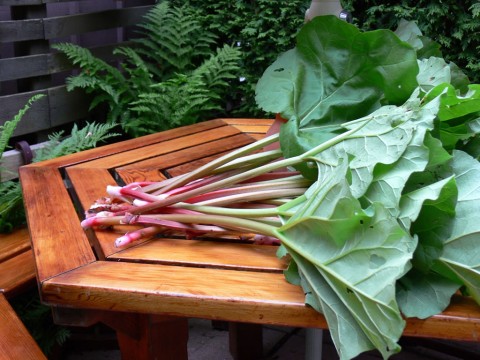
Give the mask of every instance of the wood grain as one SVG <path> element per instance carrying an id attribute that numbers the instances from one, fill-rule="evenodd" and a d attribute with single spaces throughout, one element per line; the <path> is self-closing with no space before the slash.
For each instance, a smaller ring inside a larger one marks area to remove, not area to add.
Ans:
<path id="1" fill-rule="evenodd" d="M 5 261 L 16 256 L 17 255 L 30 249 L 30 237 L 29 232 L 27 227 L 23 227 L 15 230 L 15 231 L 9 234 L 0 234 L 0 263 Z"/>
<path id="2" fill-rule="evenodd" d="M 24 200 L 30 233 L 33 234 L 33 249 L 35 256 L 38 277 L 41 281 L 86 264 L 96 260 L 85 233 L 79 225 L 79 218 L 72 204 L 68 193 L 58 170 L 54 168 L 41 168 L 25 166 L 20 169 Z"/>
<path id="3" fill-rule="evenodd" d="M 42 352 L 14 311 L 1 292 L 0 294 L 0 359 L 11 360 L 9 359 L 37 360 L 46 359 L 45 355 Z"/>
<path id="4" fill-rule="evenodd" d="M 207 143 L 223 137 L 228 137 L 236 134 L 240 134 L 239 130 L 232 127 L 223 126 L 214 129 L 202 131 L 200 134 L 190 134 L 177 138 L 169 139 L 149 145 L 144 145 L 138 148 L 130 150 L 125 150 L 119 153 L 82 163 L 77 165 L 78 167 L 105 168 L 111 168 L 123 166 L 130 164 L 135 164 L 140 161 L 164 154 L 172 153 L 184 149 L 188 149 L 197 145 Z"/>
<path id="5" fill-rule="evenodd" d="M 109 157 L 117 154 L 150 145 L 160 143 L 187 135 L 198 133 L 211 129 L 215 129 L 227 125 L 222 120 L 217 119 L 201 123 L 152 134 L 137 138 L 102 146 L 76 153 L 29 165 L 32 167 L 50 167 L 63 168 L 91 161 L 105 157 Z M 121 166 L 119 163 L 114 166 Z"/>
<path id="6" fill-rule="evenodd" d="M 16 296 L 35 284 L 35 263 L 32 250 L 28 249 L 28 251 L 23 252 L 8 260 L 0 263 L 0 292 L 5 294 L 9 298 Z"/>
<path id="7" fill-rule="evenodd" d="M 275 273 L 171 266 L 104 261 L 97 262 L 58 276 L 43 283 L 44 300 L 81 308 L 93 308 L 117 311 L 138 312 L 245 322 L 258 322 L 267 324 L 290 325 L 308 324 L 312 326 L 326 327 L 322 314 L 304 306 L 302 292 L 299 287 L 286 283 L 283 274 Z"/>
<path id="8" fill-rule="evenodd" d="M 274 246 L 246 244 L 216 241 L 200 240 L 187 240 L 162 238 L 149 241 L 139 246 L 132 247 L 114 254 L 107 259 L 111 260 L 115 260 L 173 265 L 179 265 L 199 267 L 222 268 L 241 270 L 249 270 L 275 272 L 281 272 L 286 269 L 287 263 L 283 260 L 278 259 L 275 255 L 278 248 Z"/>
<path id="9" fill-rule="evenodd" d="M 145 312 L 156 314 L 166 314 L 185 317 L 196 317 L 218 320 L 303 327 L 327 328 L 326 322 L 322 315 L 304 304 L 304 296 L 300 287 L 287 283 L 282 274 L 261 272 L 165 266 L 159 265 L 110 262 L 98 262 L 61 275 L 44 283 L 45 300 L 81 308 L 102 308 L 107 310 Z M 479 341 L 480 309 L 467 298 L 457 298 L 443 314 L 433 316 L 425 320 L 409 319 L 403 335 L 471 341 Z"/>

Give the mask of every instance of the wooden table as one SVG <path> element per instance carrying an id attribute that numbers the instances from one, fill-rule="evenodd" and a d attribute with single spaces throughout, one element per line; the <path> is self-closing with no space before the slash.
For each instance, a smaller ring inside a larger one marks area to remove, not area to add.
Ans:
<path id="1" fill-rule="evenodd" d="M 144 241 L 119 249 L 112 245 L 118 234 L 106 231 L 86 232 L 79 226 L 84 210 L 104 194 L 107 185 L 145 180 L 159 180 L 186 172 L 224 153 L 263 137 L 273 121 L 246 119 L 218 119 L 114 144 L 21 168 L 20 172 L 41 297 L 45 303 L 52 305 L 57 322 L 66 324 L 87 325 L 102 321 L 116 329 L 120 346 L 125 358 L 134 353 L 137 359 L 155 357 L 177 359 L 186 358 L 186 342 L 188 338 L 187 319 L 193 317 L 232 322 L 231 349 L 235 358 L 251 358 L 252 354 L 242 354 L 235 340 L 242 341 L 242 330 L 247 329 L 249 334 L 258 334 L 259 327 L 246 324 L 270 324 L 311 328 L 327 328 L 324 316 L 305 306 L 302 288 L 287 283 L 282 272 L 287 265 L 275 256 L 276 248 L 272 246 L 247 244 L 235 240 L 211 241 L 176 239 L 157 239 Z M 404 335 L 411 336 L 476 341 L 480 339 L 480 307 L 468 299 L 458 296 L 444 313 L 425 320 L 409 319 Z M 259 346 L 249 343 L 248 349 L 259 352 Z"/>

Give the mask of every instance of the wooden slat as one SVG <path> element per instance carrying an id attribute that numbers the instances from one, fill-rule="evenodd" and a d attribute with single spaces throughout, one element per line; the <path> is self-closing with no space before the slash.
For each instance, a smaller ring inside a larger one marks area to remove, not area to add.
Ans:
<path id="1" fill-rule="evenodd" d="M 107 196 L 106 189 L 106 185 L 116 185 L 116 182 L 113 178 L 108 169 L 98 169 L 92 168 L 80 169 L 73 167 L 71 167 L 66 169 L 67 176 L 75 193 L 75 195 L 78 199 L 83 209 L 88 209 L 93 202 L 94 201 L 104 196 Z M 88 179 L 88 181 L 84 180 Z"/>
<path id="2" fill-rule="evenodd" d="M 178 151 L 184 149 L 188 149 L 193 146 L 210 142 L 218 139 L 235 135 L 240 133 L 236 128 L 224 126 L 211 130 L 202 131 L 200 135 L 196 133 L 150 145 L 146 145 L 140 148 L 127 151 L 77 165 L 78 167 L 107 168 L 112 168 L 135 163 L 153 157 Z"/>
<path id="3" fill-rule="evenodd" d="M 29 287 L 35 285 L 35 270 L 33 254 L 30 245 L 30 238 L 28 230 L 25 226 L 24 228 L 20 228 L 9 234 L 0 234 L 0 292 L 4 293 L 6 297 L 13 297 Z"/>
<path id="4" fill-rule="evenodd" d="M 8 150 L 2 154 L 1 163 L 0 177 L 0 181 L 5 181 L 13 179 L 18 178 L 18 167 L 25 165 L 25 163 L 21 152 L 17 150 Z M 48 142 L 43 143 L 35 144 L 30 147 L 33 157 L 38 150 L 44 147 Z"/>
<path id="5" fill-rule="evenodd" d="M 88 13 L 62 16 L 39 19 L 13 20 L 0 22 L 0 43 L 25 41 L 30 40 L 50 39 L 61 38 L 66 36 L 101 30 L 125 26 L 135 25 L 142 21 L 143 17 L 153 6 L 150 5 L 136 7 L 113 9 Z"/>
<path id="6" fill-rule="evenodd" d="M 249 134 L 250 135 L 254 135 L 256 134 L 260 135 L 260 138 L 263 137 L 273 122 L 273 119 L 256 119 L 234 118 L 226 118 L 228 119 L 223 119 L 226 123 L 233 126 L 237 128 L 241 131 Z"/>
<path id="7" fill-rule="evenodd" d="M 30 109 L 18 124 L 14 133 L 15 136 L 38 131 L 49 128 L 50 127 L 48 97 L 44 97 L 33 103 Z M 12 120 L 21 108 L 22 109 L 31 97 L 37 94 L 46 94 L 46 90 L 41 90 L 4 96 L 0 96 L 0 109 L 2 109 L 0 116 L 0 124 L 2 125 L 7 121 Z"/>
<path id="8" fill-rule="evenodd" d="M 304 294 L 300 287 L 286 283 L 283 274 L 261 272 L 165 266 L 148 264 L 138 264 L 119 262 L 98 262 L 57 277 L 44 283 L 44 300 L 81 308 L 100 308 L 119 311 L 133 311 L 210 319 L 303 327 L 327 328 L 324 316 L 304 304 Z M 425 320 L 408 319 L 404 335 L 471 341 L 477 341 L 480 328 L 480 308 L 469 299 L 460 297 L 455 299 L 445 312 L 431 317 Z"/>
<path id="9" fill-rule="evenodd" d="M 51 168 L 38 168 L 25 166 L 20 169 L 24 200 L 30 232 L 35 234 L 34 250 L 36 259 L 38 278 L 42 281 L 58 274 L 89 263 L 96 260 L 85 233 L 80 227 L 71 226 L 71 222 L 78 223 L 78 216 L 70 201 L 69 195 L 64 187 L 63 181 L 57 169 Z M 49 183 L 48 190 L 44 187 Z"/>
<path id="10" fill-rule="evenodd" d="M 150 5 L 142 6 L 107 10 L 89 13 L 63 16 L 48 18 L 43 19 L 44 25 L 45 38 L 50 39 L 59 38 L 75 34 L 79 34 L 83 33 L 124 26 L 135 25 L 142 21 L 144 15 L 153 7 Z"/>
<path id="11" fill-rule="evenodd" d="M 40 360 L 46 358 L 39 347 L 33 339 L 30 334 L 2 294 L 0 294 L 0 350 L 1 348 L 0 357 L 2 359 Z"/>
<path id="12" fill-rule="evenodd" d="M 12 58 L 0 59 L 0 81 L 14 80 L 38 76 L 51 75 L 76 68 L 67 58 L 63 53 L 47 53 L 25 56 L 20 56 Z M 111 61 L 121 58 L 118 56 L 114 56 L 113 51 L 115 47 L 120 46 L 131 45 L 131 42 L 124 42 L 120 43 L 93 47 L 89 47 L 90 52 L 95 56 L 105 61 Z"/>
<path id="13" fill-rule="evenodd" d="M 36 40 L 43 39 L 44 35 L 43 32 L 44 28 L 42 19 L 30 19 L 26 20 L 0 21 L 0 43 L 15 42 L 25 41 L 30 40 Z"/>
<path id="14" fill-rule="evenodd" d="M 88 108 L 90 104 L 91 96 L 85 94 L 84 90 L 76 89 L 72 91 L 67 91 L 66 86 L 62 85 L 60 86 L 52 87 L 48 89 L 49 118 L 50 122 L 50 127 L 54 127 L 62 125 L 86 118 L 88 114 Z M 30 114 L 33 117 L 35 113 L 31 110 Z"/>
<path id="15" fill-rule="evenodd" d="M 87 96 L 79 89 L 69 92 L 66 90 L 66 86 L 60 86 L 42 90 L 34 91 L 5 96 L 0 97 L 0 107 L 2 111 L 0 123 L 2 125 L 7 121 L 12 119 L 17 113 L 19 109 L 23 108 L 29 99 L 36 94 L 46 94 L 46 96 L 33 103 L 30 109 L 22 118 L 15 130 L 14 136 L 18 136 L 50 129 L 50 128 L 68 123 L 85 118 L 88 112 L 89 97 Z"/>
<path id="16" fill-rule="evenodd" d="M 2 0 L 0 3 L 3 6 L 16 6 L 37 5 L 46 4 L 50 3 L 67 2 L 72 1 L 70 0 Z"/>
<path id="17" fill-rule="evenodd" d="M 23 292 L 25 290 L 35 284 L 35 263 L 32 251 L 29 248 L 28 251 L 23 252 L 8 260 L 0 263 L 0 292 L 5 294 L 8 297 L 12 297 Z"/>
<path id="18" fill-rule="evenodd" d="M 201 159 L 210 158 L 214 158 L 234 149 L 248 144 L 252 142 L 251 138 L 244 134 L 238 134 L 233 136 L 226 136 L 222 138 L 186 148 L 178 151 L 168 153 L 157 157 L 153 157 L 143 161 L 139 161 L 133 164 L 117 168 L 116 170 L 125 182 L 128 183 L 135 181 L 155 181 L 154 179 L 145 177 L 148 175 L 163 169 L 167 169 L 191 163 Z"/>
<path id="19" fill-rule="evenodd" d="M 61 168 L 78 164 L 95 159 L 100 159 L 118 154 L 124 151 L 141 148 L 150 145 L 167 141 L 190 134 L 198 133 L 206 130 L 219 128 L 225 126 L 224 122 L 220 120 L 212 120 L 197 124 L 173 129 L 166 131 L 148 135 L 142 137 L 115 143 L 110 145 L 100 146 L 96 148 L 65 156 L 49 160 L 39 163 L 31 164 L 32 167 L 54 167 Z"/>
<path id="20" fill-rule="evenodd" d="M 100 261 L 61 275 L 43 283 L 43 292 L 45 301 L 82 308 L 97 308 L 118 311 L 128 311 L 202 318 L 244 322 L 256 322 L 281 325 L 289 323 L 290 326 L 303 325 L 327 327 L 322 315 L 304 305 L 303 294 L 300 288 L 285 282 L 283 274 L 276 273 L 168 266 L 120 262 Z"/>
<path id="21" fill-rule="evenodd" d="M 239 270 L 250 270 L 276 272 L 281 272 L 285 269 L 287 265 L 286 261 L 278 259 L 275 255 L 278 247 L 274 246 L 234 243 L 218 241 L 198 240 L 187 240 L 163 238 L 152 240 L 139 246 L 129 248 L 111 255 L 108 260 L 116 260 L 155 263 L 162 264 L 200 267 L 225 268 Z"/>
<path id="22" fill-rule="evenodd" d="M 227 154 L 229 152 L 223 152 L 225 153 L 221 153 L 210 156 L 204 157 L 200 159 L 190 161 L 190 162 L 173 167 L 170 167 L 167 172 L 168 172 L 169 176 L 174 177 L 195 170 L 195 169 L 208 163 L 220 156 Z"/>
<path id="23" fill-rule="evenodd" d="M 0 81 L 4 81 L 20 79 L 29 77 L 45 75 L 49 73 L 48 68 L 48 64 L 49 54 L 41 54 L 39 55 L 34 55 L 18 57 L 14 58 L 0 59 Z"/>
<path id="24" fill-rule="evenodd" d="M 19 254 L 24 252 L 30 249 L 30 238 L 28 230 L 25 226 L 24 228 L 20 228 L 9 234 L 0 234 L 0 263 L 14 257 Z"/>

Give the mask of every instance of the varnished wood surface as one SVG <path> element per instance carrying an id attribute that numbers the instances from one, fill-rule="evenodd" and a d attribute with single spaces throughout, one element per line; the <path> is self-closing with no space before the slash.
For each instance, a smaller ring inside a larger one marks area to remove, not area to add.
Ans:
<path id="1" fill-rule="evenodd" d="M 30 239 L 28 229 L 25 227 L 18 229 L 11 233 L 7 234 L 0 234 L 0 263 L 1 263 L 17 255 L 30 249 Z"/>
<path id="2" fill-rule="evenodd" d="M 15 230 L 9 234 L 0 234 L 0 291 L 8 298 L 15 296 L 35 284 L 35 270 L 34 259 L 30 244 L 30 236 L 27 228 L 23 227 Z"/>
<path id="3" fill-rule="evenodd" d="M 153 240 L 118 252 L 108 257 L 109 260 L 136 261 L 146 263 L 153 263 L 175 265 L 184 265 L 196 267 L 203 267 L 258 271 L 281 272 L 287 267 L 287 263 L 275 257 L 277 246 L 245 244 L 234 243 L 225 241 L 193 240 L 188 240 L 170 239 L 166 238 Z"/>
<path id="4" fill-rule="evenodd" d="M 5 294 L 9 298 L 17 295 L 31 286 L 35 284 L 35 270 L 33 254 L 30 249 L 27 251 L 23 252 L 12 258 L 0 263 L 0 292 Z"/>
<path id="5" fill-rule="evenodd" d="M 27 212 L 43 299 L 50 304 L 89 309 L 206 318 L 231 321 L 306 327 L 327 327 L 323 316 L 305 305 L 303 292 L 300 287 L 287 283 L 282 272 L 287 263 L 275 257 L 275 247 L 246 244 L 233 239 L 220 242 L 168 238 L 147 240 L 119 249 L 113 246 L 114 239 L 121 234 L 108 231 L 83 231 L 71 200 L 78 201 L 80 215 L 96 199 L 105 195 L 105 186 L 144 180 L 158 180 L 186 172 L 226 152 L 263 136 L 273 120 L 233 119 L 219 119 L 99 148 L 46 162 L 23 167 L 20 172 L 26 200 Z M 424 320 L 408 319 L 405 335 L 431 337 L 475 341 L 479 339 L 480 307 L 467 298 L 457 298 L 443 314 Z M 62 173 L 66 175 L 66 182 L 61 178 Z M 71 187 L 68 192 L 65 184 Z"/>
<path id="6" fill-rule="evenodd" d="M 0 293 L 0 360 L 13 360 L 17 359 L 28 360 L 36 360 L 47 359 L 31 336 L 2 293 Z"/>
<path id="7" fill-rule="evenodd" d="M 79 218 L 58 170 L 50 167 L 32 167 L 22 172 L 22 167 L 20 170 L 25 208 L 32 240 L 32 247 L 35 256 L 38 279 L 42 281 L 77 267 L 95 261 L 95 257 L 85 233 L 79 225 Z"/>

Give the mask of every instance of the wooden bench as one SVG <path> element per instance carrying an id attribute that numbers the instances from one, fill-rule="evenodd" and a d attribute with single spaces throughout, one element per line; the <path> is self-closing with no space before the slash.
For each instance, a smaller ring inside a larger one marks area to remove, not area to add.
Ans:
<path id="1" fill-rule="evenodd" d="M 0 237 L 0 350 L 0 359 L 46 359 L 40 348 L 28 331 L 11 306 L 8 300 L 19 294 L 35 284 L 35 270 L 34 259 L 30 244 L 29 233 L 25 227 L 7 235 L 1 234 Z"/>

